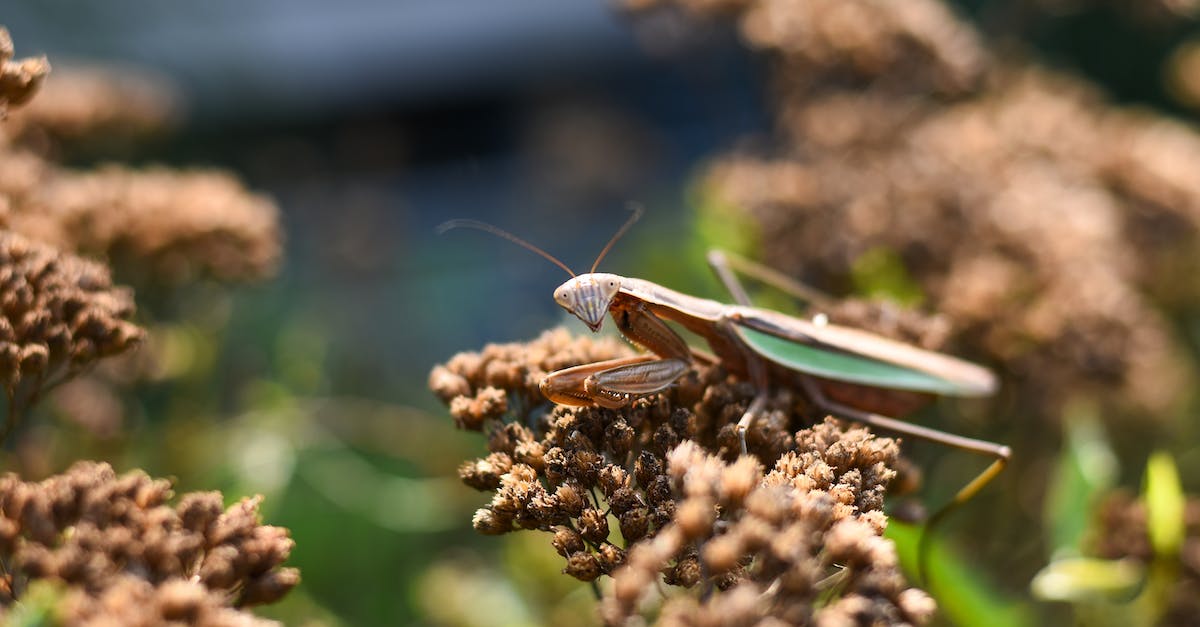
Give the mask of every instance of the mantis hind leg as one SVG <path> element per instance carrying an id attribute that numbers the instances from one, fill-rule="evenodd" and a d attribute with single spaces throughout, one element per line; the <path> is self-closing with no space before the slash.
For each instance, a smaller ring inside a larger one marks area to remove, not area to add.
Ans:
<path id="1" fill-rule="evenodd" d="M 831 304 L 834 299 L 817 289 L 800 282 L 779 271 L 740 256 L 716 249 L 708 251 L 707 260 L 710 267 L 738 304 L 745 306 L 753 306 L 749 296 L 735 273 L 743 274 L 792 296 L 803 302 L 821 306 Z"/>
<path id="2" fill-rule="evenodd" d="M 753 305 L 747 291 L 737 276 L 739 272 L 778 289 L 804 302 L 823 304 L 832 301 L 828 296 L 787 276 L 780 272 L 737 255 L 714 249 L 707 252 L 707 263 L 737 304 L 749 307 Z M 760 357 L 748 348 L 744 348 L 744 356 L 748 365 L 749 375 L 757 390 L 756 396 L 736 426 L 742 454 L 747 454 L 746 434 L 753 423 L 766 407 L 769 394 L 769 378 L 767 370 Z"/>
<path id="3" fill-rule="evenodd" d="M 739 271 L 776 287 L 802 300 L 823 302 L 828 299 L 814 290 L 793 281 L 782 274 L 738 256 L 714 249 L 708 252 L 707 260 L 711 268 L 738 304 L 751 307 L 751 299 L 734 271 Z M 765 409 L 769 396 L 769 376 L 766 367 L 761 358 L 748 349 L 744 349 L 750 379 L 756 389 L 756 395 L 736 426 L 742 455 L 749 453 L 746 438 L 749 428 Z"/>
<path id="4" fill-rule="evenodd" d="M 659 392 L 673 384 L 690 368 L 693 355 L 686 342 L 668 326 L 642 305 L 612 310 L 612 317 L 620 332 L 632 342 L 648 349 L 653 353 L 586 364 L 557 371 L 546 376 L 540 383 L 542 394 L 555 403 L 570 405 L 597 405 L 609 408 L 625 407 L 636 398 Z"/>
<path id="5" fill-rule="evenodd" d="M 921 535 L 918 548 L 918 568 L 921 581 L 928 581 L 927 559 L 930 546 L 929 542 L 935 529 L 953 511 L 976 495 L 1005 468 L 1011 456 L 1011 449 L 1007 446 L 987 441 L 969 438 L 917 425 L 874 413 L 859 410 L 827 399 L 813 379 L 807 376 L 801 378 L 802 387 L 810 400 L 824 411 L 841 417 L 889 431 L 922 439 L 993 458 L 992 463 L 959 490 L 952 499 L 929 518 Z"/>
<path id="6" fill-rule="evenodd" d="M 767 370 L 764 363 L 754 355 L 747 355 L 747 362 L 750 378 L 756 389 L 756 395 L 735 427 L 739 439 L 740 451 L 743 455 L 748 454 L 747 439 L 747 432 L 752 424 L 765 409 L 769 396 L 769 382 Z"/>

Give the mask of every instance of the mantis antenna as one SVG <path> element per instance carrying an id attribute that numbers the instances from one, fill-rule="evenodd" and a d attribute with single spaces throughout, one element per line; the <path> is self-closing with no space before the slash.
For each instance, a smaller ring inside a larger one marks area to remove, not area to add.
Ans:
<path id="1" fill-rule="evenodd" d="M 621 238 L 634 223 L 638 221 L 644 212 L 643 208 L 639 204 L 631 203 L 630 208 L 634 213 L 619 229 L 609 241 L 599 254 L 589 272 L 595 272 L 600 262 L 605 256 L 616 242 Z"/>
<path id="2" fill-rule="evenodd" d="M 480 221 L 468 219 L 455 219 L 440 224 L 435 230 L 440 235 L 451 229 L 460 228 L 469 228 L 484 231 L 506 239 L 542 256 L 564 270 L 572 277 L 577 276 L 569 267 L 542 249 L 510 233 L 492 225 Z"/>

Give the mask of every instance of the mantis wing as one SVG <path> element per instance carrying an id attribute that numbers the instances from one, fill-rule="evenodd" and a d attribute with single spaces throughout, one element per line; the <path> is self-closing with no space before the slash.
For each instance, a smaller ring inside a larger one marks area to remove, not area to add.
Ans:
<path id="1" fill-rule="evenodd" d="M 832 325 L 822 325 L 768 311 L 740 307 L 734 327 L 738 335 L 751 349 L 768 360 L 791 369 L 829 379 L 883 388 L 905 390 L 952 396 L 985 396 L 995 391 L 995 379 L 991 372 L 975 364 L 854 329 Z"/>

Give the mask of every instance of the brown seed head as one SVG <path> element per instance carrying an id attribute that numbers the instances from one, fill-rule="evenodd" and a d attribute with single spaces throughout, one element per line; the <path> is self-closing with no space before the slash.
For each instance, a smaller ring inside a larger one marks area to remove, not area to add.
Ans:
<path id="1" fill-rule="evenodd" d="M 692 624 L 728 611 L 779 624 L 811 624 L 824 615 L 821 583 L 844 567 L 825 559 L 823 544 L 838 521 L 853 522 L 857 536 L 841 530 L 838 550 L 853 559 L 843 596 L 869 590 L 870 611 L 893 617 L 902 616 L 901 595 L 906 589 L 889 542 L 878 537 L 887 519 L 879 509 L 899 451 L 894 442 L 830 420 L 797 432 L 792 425 L 805 424 L 795 394 L 783 391 L 770 397 L 766 424 L 748 441 L 753 455 L 740 456 L 736 435 L 729 441 L 729 425 L 739 419 L 757 391 L 717 367 L 702 367 L 679 386 L 620 409 L 557 407 L 543 413 L 499 416 L 488 428 L 487 446 L 494 456 L 542 448 L 541 464 L 515 462 L 497 484 L 478 470 L 489 467 L 492 456 L 463 465 L 463 477 L 480 477 L 471 485 L 492 493 L 491 503 L 476 513 L 475 527 L 485 533 L 505 533 L 520 527 L 550 532 L 555 550 L 566 559 L 564 572 L 585 581 L 610 573 L 615 581 L 601 608 L 606 621 L 619 625 L 637 616 L 640 600 L 657 582 L 686 587 L 705 585 L 717 591 L 705 602 L 679 606 L 669 599 L 662 616 L 692 617 Z M 572 366 L 579 356 L 596 355 L 595 346 L 551 332 L 526 345 L 489 346 L 479 353 L 458 355 L 430 377 L 447 404 L 470 402 L 488 385 L 518 400 L 531 393 L 546 365 Z M 610 541 L 609 514 L 617 519 L 625 549 Z M 761 598 L 762 611 L 744 601 Z"/>
<path id="2" fill-rule="evenodd" d="M 552 544 L 558 553 L 564 557 L 568 557 L 572 554 L 586 550 L 586 546 L 581 535 L 575 531 L 569 528 L 560 526 L 555 530 Z"/>
<path id="3" fill-rule="evenodd" d="M 587 508 L 582 513 L 580 517 L 580 531 L 583 536 L 590 541 L 597 544 L 607 540 L 609 532 L 609 527 L 607 517 L 604 512 L 593 508 Z"/>
<path id="4" fill-rule="evenodd" d="M 566 566 L 563 572 L 582 581 L 592 581 L 602 574 L 602 568 L 599 559 L 593 554 L 587 551 L 582 551 L 573 554 L 568 557 Z"/>
<path id="5" fill-rule="evenodd" d="M 50 70 L 50 66 L 45 57 L 29 58 L 13 61 L 14 46 L 8 31 L 0 26 L 0 120 L 4 120 L 9 106 L 19 106 L 30 100 Z"/>
<path id="6" fill-rule="evenodd" d="M 0 231 L 0 378 L 11 394 L 17 394 L 17 385 L 28 381 L 28 396 L 42 383 L 50 383 L 57 377 L 68 378 L 100 358 L 124 352 L 138 343 L 143 335 L 142 330 L 128 321 L 134 310 L 132 295 L 127 289 L 113 287 L 106 267 L 30 241 L 16 234 Z"/>
<path id="7" fill-rule="evenodd" d="M 285 529 L 258 524 L 257 499 L 247 499 L 223 511 L 220 493 L 186 494 L 175 507 L 166 503 L 172 496 L 169 483 L 137 471 L 118 477 L 107 464 L 80 462 L 66 472 L 37 483 L 26 483 L 9 474 L 0 481 L 0 530 L 6 534 L 15 576 L 22 580 L 53 579 L 66 587 L 65 615 L 114 621 L 102 624 L 160 624 L 171 619 L 207 624 L 215 615 L 252 624 L 253 619 L 230 606 L 240 594 L 240 605 L 277 601 L 299 581 L 296 570 L 281 567 L 294 545 Z"/>

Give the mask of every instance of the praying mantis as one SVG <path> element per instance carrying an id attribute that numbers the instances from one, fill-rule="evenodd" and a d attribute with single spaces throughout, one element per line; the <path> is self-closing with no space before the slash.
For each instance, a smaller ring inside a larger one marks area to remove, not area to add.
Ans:
<path id="1" fill-rule="evenodd" d="M 1003 470 L 1012 455 L 1008 446 L 923 427 L 889 416 L 908 414 L 939 396 L 980 397 L 993 394 L 998 384 L 992 372 L 976 364 L 849 327 L 829 323 L 822 314 L 806 320 L 753 306 L 735 271 L 772 284 L 804 300 L 820 302 L 821 295 L 779 273 L 749 261 L 717 251 L 708 253 L 708 263 L 733 297 L 734 305 L 688 295 L 642 279 L 595 271 L 603 257 L 642 214 L 640 207 L 606 244 L 587 274 L 578 274 L 545 251 L 493 225 L 473 220 L 451 220 L 438 227 L 439 234 L 454 228 L 472 228 L 495 234 L 541 255 L 572 276 L 552 293 L 556 303 L 597 333 L 608 315 L 625 338 L 648 353 L 576 366 L 549 373 L 539 385 L 547 399 L 562 405 L 619 408 L 671 386 L 690 369 L 697 353 L 666 322 L 673 322 L 702 337 L 725 369 L 753 383 L 756 394 L 736 426 L 743 455 L 746 451 L 746 432 L 766 408 L 772 386 L 797 386 L 814 406 L 830 414 L 906 436 L 927 440 L 992 458 L 992 463 L 956 493 L 952 500 L 929 519 L 926 532 L 954 508 L 972 498 Z M 922 535 L 922 556 L 927 533 Z"/>

